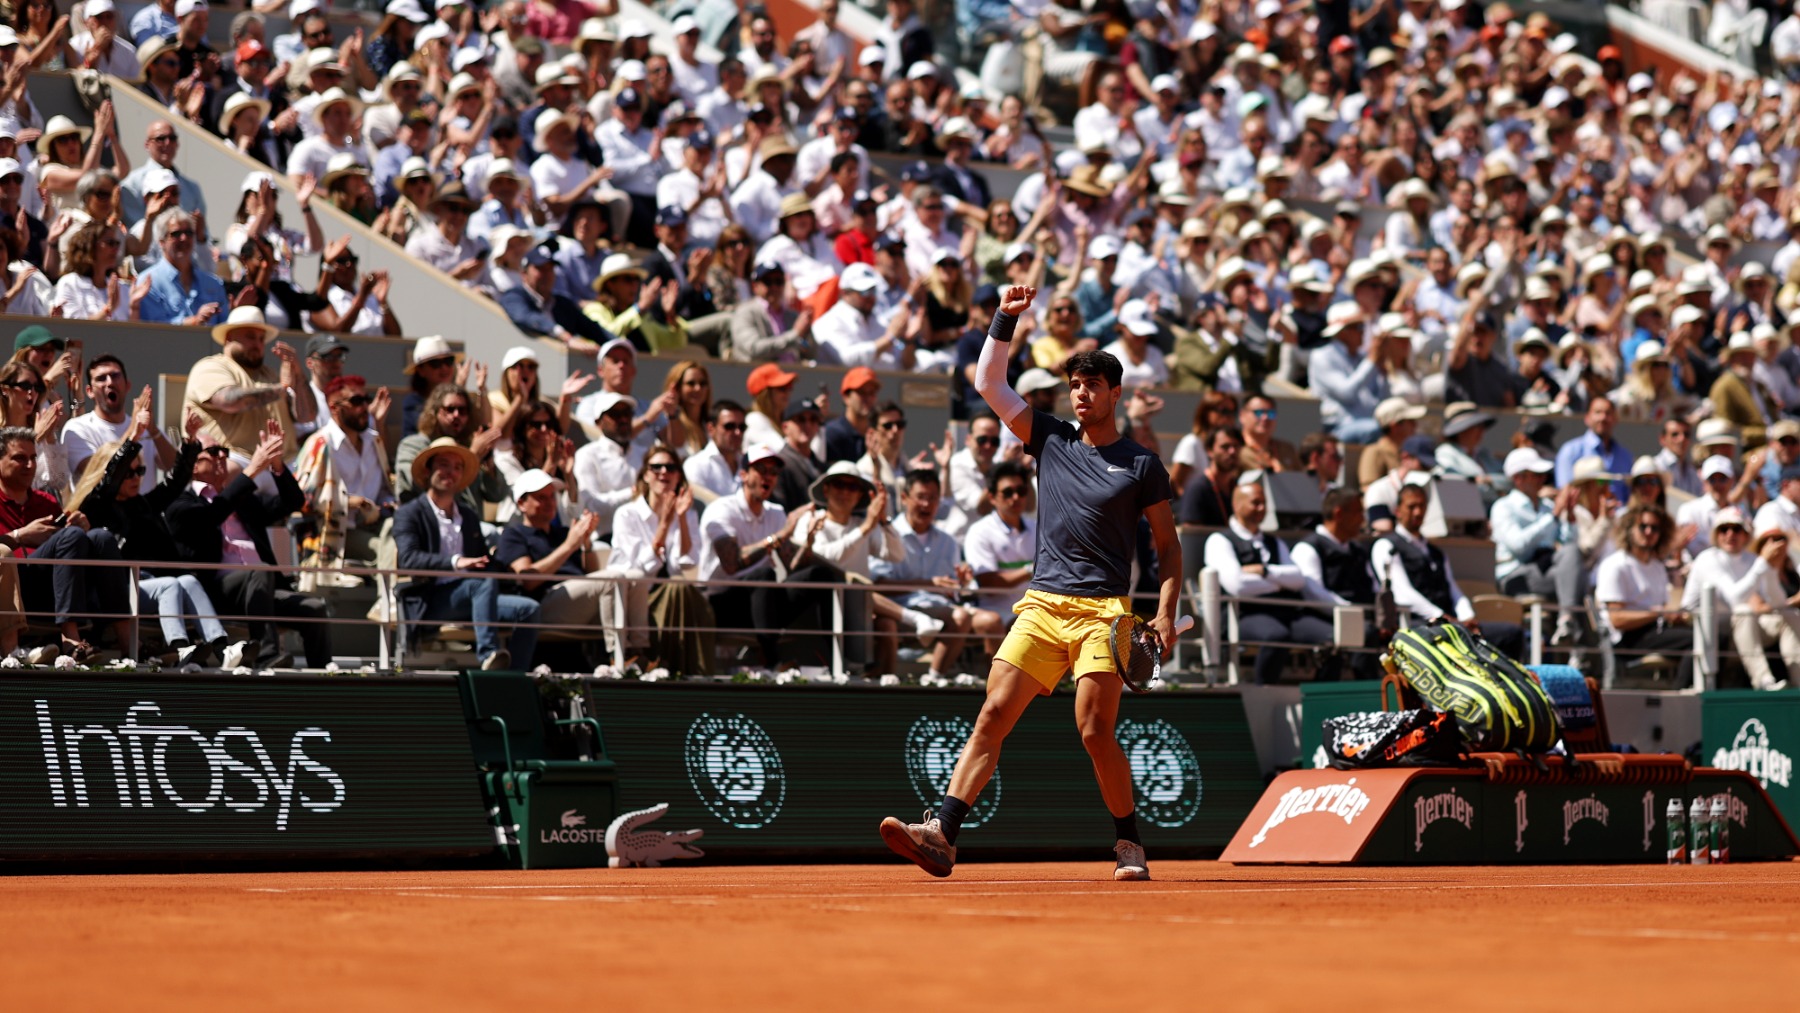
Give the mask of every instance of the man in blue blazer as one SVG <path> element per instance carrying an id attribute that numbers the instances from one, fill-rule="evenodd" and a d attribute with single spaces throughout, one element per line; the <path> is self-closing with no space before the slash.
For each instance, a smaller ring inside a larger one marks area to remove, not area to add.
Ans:
<path id="1" fill-rule="evenodd" d="M 479 516 L 456 498 L 475 478 L 480 465 L 471 451 L 446 436 L 433 442 L 411 463 L 414 484 L 428 491 L 403 505 L 395 516 L 394 530 L 400 569 L 450 572 L 491 570 Z M 477 653 L 482 669 L 530 668 L 537 639 L 538 603 L 528 597 L 501 593 L 498 579 L 447 576 L 412 579 L 398 590 L 408 625 L 424 622 L 474 621 Z M 500 647 L 494 625 L 514 625 L 508 648 Z"/>

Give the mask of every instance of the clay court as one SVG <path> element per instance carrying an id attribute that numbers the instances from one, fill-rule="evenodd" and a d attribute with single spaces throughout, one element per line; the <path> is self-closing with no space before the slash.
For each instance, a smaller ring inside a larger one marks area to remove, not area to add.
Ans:
<path id="1" fill-rule="evenodd" d="M 943 882 L 898 865 L 676 868 L 612 871 L 257 874 L 16 877 L 0 881 L 0 921 L 6 940 L 0 1009 L 268 1009 L 938 1009 L 1293 1009 L 1452 1004 L 1458 1009 L 1581 1008 L 1621 1009 L 1791 1008 L 1796 946 L 1800 948 L 1800 864 L 1716 867 L 1242 868 L 1208 862 L 1157 862 L 1154 883 L 1117 885 L 1099 878 L 1110 865 L 1095 863 L 967 864 Z"/>

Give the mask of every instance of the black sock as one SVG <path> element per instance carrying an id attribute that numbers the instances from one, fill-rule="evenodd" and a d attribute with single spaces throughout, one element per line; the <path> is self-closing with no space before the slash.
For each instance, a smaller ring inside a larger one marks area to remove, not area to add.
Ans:
<path id="1" fill-rule="evenodd" d="M 962 821 L 970 811 L 969 804 L 952 796 L 946 795 L 936 814 L 947 842 L 954 845 L 961 828 Z"/>
<path id="2" fill-rule="evenodd" d="M 1135 811 L 1122 817 L 1113 817 L 1116 838 L 1142 846 L 1137 825 Z"/>

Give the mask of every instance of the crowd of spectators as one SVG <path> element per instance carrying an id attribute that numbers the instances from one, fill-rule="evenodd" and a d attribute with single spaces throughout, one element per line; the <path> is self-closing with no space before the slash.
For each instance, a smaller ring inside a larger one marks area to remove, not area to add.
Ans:
<path id="1" fill-rule="evenodd" d="M 617 647 L 703 669 L 712 645 L 664 626 L 755 630 L 763 664 L 796 649 L 771 631 L 820 625 L 830 604 L 812 582 L 853 581 L 868 663 L 885 671 L 901 634 L 925 641 L 935 670 L 1001 628 L 1029 573 L 1031 463 L 968 383 L 1002 285 L 1041 289 L 1008 354 L 1009 378 L 1033 405 L 1055 410 L 1068 355 L 1104 348 L 1125 367 L 1127 432 L 1159 454 L 1157 387 L 1203 392 L 1192 431 L 1167 451 L 1183 521 L 1219 530 L 1204 552 L 1234 594 L 1361 602 L 1378 584 L 1418 619 L 1478 622 L 1441 552 L 1424 538 L 1434 481 L 1474 482 L 1490 515 L 1498 589 L 1554 602 L 1559 645 L 1608 636 L 1625 648 L 1676 651 L 1695 595 L 1716 591 L 1735 630 L 1800 655 L 1800 581 L 1780 547 L 1800 520 L 1800 373 L 1788 323 L 1800 296 L 1793 82 L 1628 69 L 1616 47 L 1586 48 L 1542 14 L 1448 0 L 1341 5 L 1145 0 L 1108 4 L 956 5 L 952 31 L 908 0 L 886 0 L 876 38 L 859 46 L 836 25 L 837 0 L 789 39 L 752 6 L 715 63 L 698 49 L 708 9 L 673 11 L 672 42 L 589 5 L 392 1 L 372 32 L 336 30 L 318 0 L 290 2 L 291 33 L 271 36 L 254 10 L 233 18 L 229 51 L 213 50 L 201 0 L 169 0 L 124 20 L 109 0 L 86 0 L 74 21 L 34 0 L 0 34 L 0 240 L 7 314 L 205 326 L 222 347 L 190 372 L 191 431 L 172 441 L 131 393 L 123 362 L 82 358 L 49 328 L 29 329 L 0 379 L 13 443 L 14 553 L 128 554 L 160 502 L 182 559 L 273 560 L 261 531 L 299 514 L 306 559 L 325 568 L 395 559 L 404 570 L 510 570 L 519 580 L 418 579 L 401 596 L 414 622 L 473 621 L 484 664 L 524 664 L 536 623 L 606 626 Z M 494 381 L 439 338 L 418 339 L 390 463 L 386 377 L 357 377 L 336 334 L 402 335 L 384 270 L 321 232 L 314 204 L 325 200 L 502 309 L 522 330 L 597 356 L 598 373 L 543 392 L 529 348 L 507 355 Z M 180 578 L 146 593 L 174 616 L 249 606 L 303 630 L 309 663 L 329 655 L 322 573 L 299 580 Z M 129 144 L 103 101 L 88 126 L 38 113 L 22 86 L 29 70 L 84 67 L 115 75 L 169 110 Z M 880 391 L 903 373 L 948 374 L 962 431 L 907 445 L 905 411 Z M 235 194 L 206 194 L 179 171 L 180 122 L 209 130 L 260 167 Z M 1303 545 L 1260 538 L 1268 475 L 1309 473 L 1325 516 Z M 25 566 L 18 593 L 60 615 L 118 607 L 110 578 L 37 580 Z M 1580 416 L 1585 431 L 1561 445 L 1525 424 L 1501 454 L 1486 434 L 1519 413 Z M 1316 397 L 1325 426 L 1295 446 L 1273 437 L 1280 403 Z M 795 366 L 848 366 L 837 400 L 794 396 Z M 633 395 L 639 353 L 686 355 L 648 404 Z M 1269 639 L 1310 644 L 1319 632 L 1288 606 L 1266 607 Z M 719 358 L 756 364 L 744 393 L 712 391 L 706 364 Z M 164 624 L 170 643 L 222 656 L 219 628 Z M 1761 582 L 1723 518 L 1734 518 L 1775 578 Z M 1019 58 L 1020 87 L 990 93 L 994 63 Z M 1659 426 L 1658 447 L 1614 438 L 1620 422 Z M 252 631 L 264 661 L 285 655 L 271 624 Z M 283 222 L 275 190 L 291 186 L 301 221 Z M 85 657 L 93 648 L 65 622 L 59 647 Z M 310 331 L 304 356 L 273 335 Z M 941 588 L 884 595 L 881 582 Z M 696 586 L 641 580 L 689 572 Z"/>

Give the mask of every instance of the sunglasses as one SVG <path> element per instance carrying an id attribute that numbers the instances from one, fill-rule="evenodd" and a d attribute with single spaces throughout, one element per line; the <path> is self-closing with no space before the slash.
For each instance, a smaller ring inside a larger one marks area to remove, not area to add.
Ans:
<path id="1" fill-rule="evenodd" d="M 151 143 L 168 143 L 178 141 L 178 134 L 172 133 L 153 135 L 146 139 Z"/>
<path id="2" fill-rule="evenodd" d="M 372 399 L 369 395 L 357 395 L 343 399 L 340 403 L 355 407 L 364 407 L 371 403 Z"/>
<path id="3" fill-rule="evenodd" d="M 449 368 L 454 365 L 454 358 L 450 357 L 445 357 L 422 361 L 416 364 L 418 368 L 428 369 Z"/>
<path id="4" fill-rule="evenodd" d="M 141 477 L 146 474 L 146 468 L 142 465 L 138 465 L 128 469 L 125 473 L 127 477 Z"/>
<path id="5" fill-rule="evenodd" d="M 933 203 L 929 204 L 921 204 L 918 209 L 921 211 L 939 211 L 944 210 L 945 205 L 941 203 Z"/>
<path id="6" fill-rule="evenodd" d="M 1051 308 L 1050 312 L 1057 315 L 1068 314 L 1074 314 L 1076 311 L 1076 307 L 1064 305 L 1065 306 L 1056 306 Z"/>
<path id="7" fill-rule="evenodd" d="M 531 421 L 527 424 L 527 428 L 531 430 L 543 431 L 556 430 L 556 424 L 554 420 L 548 419 L 539 419 Z"/>
<path id="8" fill-rule="evenodd" d="M 973 438 L 978 446 L 993 447 L 999 446 L 1001 441 L 998 437 L 988 436 L 977 436 Z"/>
<path id="9" fill-rule="evenodd" d="M 647 466 L 649 471 L 656 473 L 673 473 L 680 470 L 680 466 L 672 462 L 665 461 L 653 463 Z"/>
<path id="10" fill-rule="evenodd" d="M 449 414 L 468 415 L 470 411 L 469 407 L 465 405 L 459 405 L 455 406 L 445 405 L 440 407 L 440 414 Z"/>
<path id="11" fill-rule="evenodd" d="M 359 263 L 359 258 L 351 255 L 347 255 L 337 258 L 331 262 L 334 267 L 353 267 Z"/>
<path id="12" fill-rule="evenodd" d="M 1251 412 L 1254 418 L 1261 420 L 1271 420 L 1277 418 L 1277 412 L 1273 409 L 1255 409 Z"/>
<path id="13" fill-rule="evenodd" d="M 1636 526 L 1637 530 L 1643 532 L 1660 533 L 1662 528 L 1660 523 L 1653 522 L 1649 523 L 1641 523 Z"/>
<path id="14" fill-rule="evenodd" d="M 204 456 L 223 457 L 228 456 L 230 452 L 229 448 L 224 446 L 210 446 L 202 449 L 200 453 Z"/>
<path id="15" fill-rule="evenodd" d="M 1010 487 L 1004 487 L 997 490 L 996 495 L 1002 499 L 1008 499 L 1024 497 L 1027 491 L 1025 487 L 1021 486 L 1014 486 Z"/>
<path id="16" fill-rule="evenodd" d="M 7 381 L 3 385 L 12 389 L 27 391 L 37 395 L 42 395 L 47 388 L 42 382 L 28 381 Z"/>
<path id="17" fill-rule="evenodd" d="M 97 190 L 93 191 L 90 196 L 104 201 L 108 201 L 112 200 L 116 192 L 113 188 L 103 191 Z"/>
<path id="18" fill-rule="evenodd" d="M 171 230 L 166 234 L 166 238 L 177 239 L 192 239 L 196 234 L 193 229 L 180 228 Z"/>
<path id="19" fill-rule="evenodd" d="M 747 431 L 747 425 L 740 423 L 728 423 L 718 427 L 728 433 L 742 433 Z"/>
<path id="20" fill-rule="evenodd" d="M 907 423 L 904 419 L 897 421 L 880 422 L 880 427 L 884 430 L 905 430 L 907 427 Z"/>

